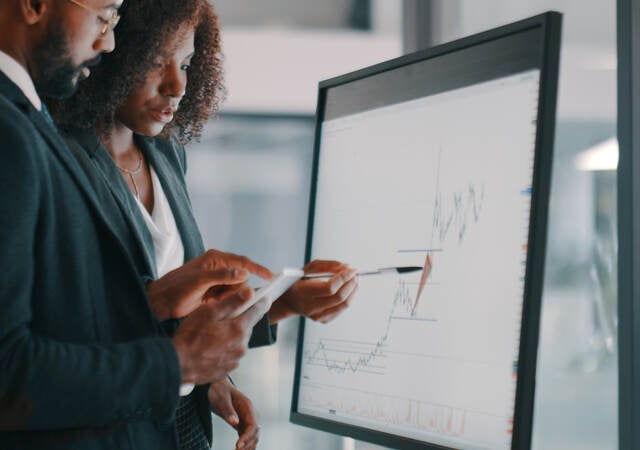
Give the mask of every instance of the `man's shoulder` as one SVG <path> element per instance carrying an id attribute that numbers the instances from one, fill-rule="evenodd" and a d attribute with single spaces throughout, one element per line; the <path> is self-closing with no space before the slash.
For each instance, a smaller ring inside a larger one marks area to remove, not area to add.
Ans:
<path id="1" fill-rule="evenodd" d="M 0 170 L 4 175 L 9 171 L 15 171 L 29 173 L 40 170 L 44 167 L 49 166 L 49 161 L 52 156 L 51 146 L 38 130 L 26 111 L 21 107 L 0 93 Z"/>
<path id="2" fill-rule="evenodd" d="M 24 137 L 33 136 L 35 132 L 35 126 L 24 110 L 20 108 L 12 101 L 0 93 L 0 133 L 2 133 L 3 141 L 5 137 L 14 136 L 22 136 Z"/>

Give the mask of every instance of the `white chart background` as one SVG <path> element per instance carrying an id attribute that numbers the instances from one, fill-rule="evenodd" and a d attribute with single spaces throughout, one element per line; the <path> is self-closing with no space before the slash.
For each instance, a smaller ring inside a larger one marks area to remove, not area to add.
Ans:
<path id="1" fill-rule="evenodd" d="M 327 326 L 306 321 L 298 412 L 463 449 L 510 449 L 522 307 L 538 97 L 539 71 L 532 71 L 323 123 L 313 240 L 313 258 L 341 259 L 362 270 L 392 266 L 423 266 L 429 254 L 433 268 L 416 303 L 421 274 L 362 276 L 357 296 L 349 311 Z"/>

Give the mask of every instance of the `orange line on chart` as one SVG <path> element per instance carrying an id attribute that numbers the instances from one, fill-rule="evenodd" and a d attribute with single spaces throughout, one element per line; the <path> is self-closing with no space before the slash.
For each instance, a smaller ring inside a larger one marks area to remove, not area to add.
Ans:
<path id="1" fill-rule="evenodd" d="M 420 298 L 423 290 L 430 274 L 432 267 L 432 259 L 431 254 L 429 251 L 426 256 L 426 260 L 425 262 L 416 297 L 412 310 L 411 314 L 414 315 L 417 309 Z"/>

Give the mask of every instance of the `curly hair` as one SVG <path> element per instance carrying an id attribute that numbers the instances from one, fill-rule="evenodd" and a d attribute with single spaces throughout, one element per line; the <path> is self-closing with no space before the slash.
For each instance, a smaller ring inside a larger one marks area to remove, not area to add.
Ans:
<path id="1" fill-rule="evenodd" d="M 48 100 L 47 103 L 56 122 L 63 127 L 70 125 L 83 128 L 101 127 L 101 131 L 108 134 L 114 122 L 116 109 L 123 104 L 133 87 L 144 82 L 147 74 L 153 70 L 155 57 L 166 54 L 167 46 L 178 29 L 186 25 L 193 26 L 195 31 L 194 44 L 195 52 L 191 60 L 186 91 L 172 122 L 166 125 L 161 135 L 165 137 L 175 136 L 183 144 L 200 137 L 204 124 L 217 110 L 225 95 L 223 82 L 221 44 L 217 14 L 208 0 L 133 0 L 124 2 L 121 12 L 121 19 L 115 31 L 116 47 L 112 53 L 104 54 L 101 63 L 92 69 L 92 77 L 80 83 L 77 93 L 73 97 L 63 100 Z"/>

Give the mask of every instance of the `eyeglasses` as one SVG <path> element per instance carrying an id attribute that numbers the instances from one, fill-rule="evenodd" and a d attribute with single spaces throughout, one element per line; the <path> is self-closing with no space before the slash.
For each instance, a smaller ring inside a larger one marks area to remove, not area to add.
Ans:
<path id="1" fill-rule="evenodd" d="M 104 36 L 110 31 L 114 29 L 118 23 L 120 19 L 120 15 L 116 9 L 112 9 L 112 12 L 110 13 L 110 17 L 105 18 L 102 14 L 102 10 L 96 9 L 89 6 L 76 0 L 68 0 L 78 6 L 84 9 L 94 13 L 98 16 L 98 18 L 102 25 L 100 35 Z"/>

